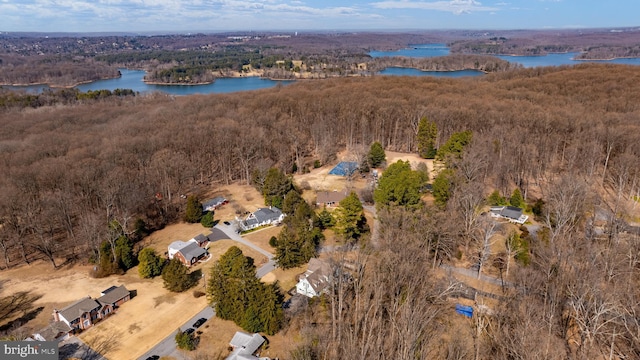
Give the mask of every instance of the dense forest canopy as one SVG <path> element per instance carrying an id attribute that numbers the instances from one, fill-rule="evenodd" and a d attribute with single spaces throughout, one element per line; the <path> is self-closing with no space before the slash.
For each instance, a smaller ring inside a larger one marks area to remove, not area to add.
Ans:
<path id="1" fill-rule="evenodd" d="M 619 358 L 640 356 L 638 286 L 640 267 L 639 237 L 626 232 L 626 222 L 638 222 L 628 204 L 638 205 L 640 140 L 640 67 L 618 65 L 586 64 L 580 66 L 524 69 L 473 78 L 388 77 L 344 78 L 302 82 L 283 87 L 235 94 L 177 97 L 158 94 L 130 97 L 111 96 L 90 101 L 72 101 L 35 108 L 14 106 L 0 110 L 0 261 L 4 268 L 39 259 L 81 259 L 99 253 L 101 244 L 111 236 L 110 225 L 117 224 L 122 233 L 134 232 L 139 218 L 150 231 L 179 219 L 180 195 L 196 193 L 204 188 L 236 181 L 250 183 L 250 173 L 276 167 L 286 173 L 294 168 L 301 173 L 318 161 L 329 164 L 342 149 L 364 154 L 376 140 L 388 151 L 418 152 L 417 135 L 419 122 L 425 116 L 437 126 L 436 148 L 440 148 L 455 134 L 474 134 L 453 161 L 452 193 L 444 207 L 382 208 L 380 215 L 382 226 L 377 256 L 371 256 L 365 270 L 355 275 L 359 288 L 346 283 L 337 286 L 328 306 L 343 304 L 325 324 L 297 324 L 310 340 L 305 353 L 332 358 L 471 358 L 474 353 L 484 358 L 595 358 L 611 351 Z M 445 331 L 453 331 L 441 314 L 451 290 L 431 273 L 431 265 L 458 257 L 478 257 L 481 266 L 494 266 L 484 262 L 482 240 L 495 230 L 467 204 L 479 204 L 494 190 L 507 197 L 519 188 L 523 199 L 544 199 L 539 222 L 546 228 L 535 237 L 509 243 L 527 249 L 528 265 L 511 269 L 514 288 L 505 294 L 504 308 L 496 307 L 491 327 L 480 326 L 463 341 L 446 338 Z M 604 218 L 605 236 L 598 235 L 592 225 Z"/>
<path id="2" fill-rule="evenodd" d="M 299 83 L 292 86 L 240 94 L 182 97 L 174 97 L 157 94 L 128 100 L 123 98 L 34 109 L 9 108 L 0 112 L 2 151 L 3 220 L 13 219 L 16 233 L 6 239 L 10 245 L 32 225 L 21 213 L 38 216 L 40 211 L 54 211 L 41 201 L 50 201 L 65 207 L 66 219 L 46 217 L 53 227 L 66 227 L 70 239 L 58 239 L 54 242 L 85 238 L 77 236 L 78 227 L 88 225 L 84 217 L 96 216 L 102 226 L 113 216 L 146 215 L 155 221 L 171 214 L 171 199 L 202 184 L 236 181 L 248 182 L 253 169 L 271 165 L 291 170 L 294 161 L 301 172 L 316 160 L 330 162 L 339 150 L 358 148 L 378 140 L 387 150 L 417 152 L 416 133 L 419 120 L 426 115 L 437 124 L 439 145 L 456 131 L 472 130 L 479 157 L 496 158 L 485 177 L 491 186 L 510 194 L 508 187 L 515 182 L 526 194 L 530 187 L 558 171 L 576 171 L 584 176 L 599 176 L 604 165 L 611 169 L 621 161 L 638 154 L 638 107 L 640 70 L 636 66 L 586 65 L 572 67 L 526 69 L 478 79 L 445 79 L 398 77 L 377 77 L 365 79 L 334 79 Z M 158 204 L 151 195 L 163 192 L 167 201 Z M 16 247 L 8 246 L 7 254 L 14 254 Z"/>

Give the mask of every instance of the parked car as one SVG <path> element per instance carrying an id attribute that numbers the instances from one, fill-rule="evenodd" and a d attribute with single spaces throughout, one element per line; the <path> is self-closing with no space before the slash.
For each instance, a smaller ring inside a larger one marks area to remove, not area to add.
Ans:
<path id="1" fill-rule="evenodd" d="M 225 221 L 223 222 L 225 225 L 229 225 L 227 226 L 231 225 L 229 221 Z"/>
<path id="2" fill-rule="evenodd" d="M 207 320 L 206 318 L 199 318 L 193 325 L 192 324 L 193 328 L 198 328 L 204 324 Z"/>
<path id="3" fill-rule="evenodd" d="M 146 358 L 148 359 L 145 360 L 157 360 L 161 357 L 157 355 L 152 355 Z"/>
<path id="4" fill-rule="evenodd" d="M 189 328 L 183 332 L 186 333 L 190 335 L 195 332 L 195 329 L 193 328 Z"/>

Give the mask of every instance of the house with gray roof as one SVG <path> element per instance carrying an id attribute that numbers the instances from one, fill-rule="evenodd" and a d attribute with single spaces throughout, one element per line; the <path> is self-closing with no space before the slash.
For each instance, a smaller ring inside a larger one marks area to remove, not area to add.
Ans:
<path id="1" fill-rule="evenodd" d="M 98 321 L 112 314 L 123 303 L 130 300 L 130 293 L 123 284 L 120 287 L 112 286 L 101 293 L 101 297 L 97 299 L 93 299 L 89 296 L 83 298 L 59 310 L 54 308 L 53 312 L 54 322 L 61 322 L 67 325 L 71 329 L 68 331 L 80 330 L 84 330 L 92 326 Z M 61 325 L 52 328 L 51 332 L 61 329 L 65 330 Z"/>
<path id="2" fill-rule="evenodd" d="M 44 328 L 37 332 L 32 334 L 31 339 L 38 341 L 62 341 L 68 339 L 72 330 L 66 322 L 60 321 L 54 321 L 48 325 Z"/>
<path id="3" fill-rule="evenodd" d="M 168 253 L 169 259 L 178 258 L 183 264 L 187 266 L 191 266 L 198 262 L 201 259 L 207 256 L 208 252 L 205 248 L 200 247 L 196 241 L 192 239 L 192 240 L 186 242 L 180 241 L 175 241 L 170 244 L 168 248 Z"/>
<path id="4" fill-rule="evenodd" d="M 317 258 L 312 258 L 309 262 L 307 271 L 301 276 L 296 286 L 296 293 L 312 298 L 320 295 L 328 290 L 330 283 L 331 268 L 329 264 Z"/>
<path id="5" fill-rule="evenodd" d="M 259 333 L 250 334 L 243 332 L 237 331 L 230 342 L 233 350 L 229 356 L 227 356 L 226 360 L 255 360 L 262 359 L 254 355 L 254 354 L 266 340 Z"/>
<path id="6" fill-rule="evenodd" d="M 227 199 L 221 196 L 218 196 L 206 201 L 202 203 L 203 211 L 213 211 L 219 207 L 224 205 L 228 203 Z"/>
<path id="7" fill-rule="evenodd" d="M 118 307 L 123 303 L 130 300 L 130 291 L 123 285 L 117 287 L 113 286 L 105 290 L 101 293 L 101 297 L 96 300 L 103 305 L 108 305 L 114 310 Z"/>
<path id="8" fill-rule="evenodd" d="M 103 306 L 89 296 L 88 296 L 75 302 L 60 310 L 54 309 L 53 313 L 55 321 L 61 321 L 65 323 L 73 330 L 83 330 L 93 326 L 94 322 L 105 317 L 101 311 Z"/>
<path id="9" fill-rule="evenodd" d="M 495 218 L 502 218 L 507 220 L 512 223 L 523 224 L 528 220 L 528 216 L 523 214 L 523 209 L 517 207 L 509 206 L 495 206 L 490 208 L 490 215 Z"/>
<path id="10" fill-rule="evenodd" d="M 261 208 L 252 213 L 244 220 L 239 222 L 240 229 L 243 231 L 246 231 L 257 228 L 261 226 L 278 224 L 283 221 L 285 215 L 283 214 L 281 210 L 276 207 L 271 206 L 267 208 Z"/>
<path id="11" fill-rule="evenodd" d="M 203 234 L 200 234 L 196 236 L 190 241 L 192 241 L 196 242 L 198 246 L 203 247 L 205 247 L 209 242 L 209 238 Z"/>

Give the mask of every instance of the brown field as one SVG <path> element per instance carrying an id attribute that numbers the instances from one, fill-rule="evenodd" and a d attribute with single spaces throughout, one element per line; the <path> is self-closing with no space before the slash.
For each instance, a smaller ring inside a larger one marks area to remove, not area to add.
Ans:
<path id="1" fill-rule="evenodd" d="M 203 290 L 202 284 L 198 284 L 195 288 L 180 294 L 171 293 L 164 289 L 161 278 L 149 279 L 140 279 L 137 273 L 137 268 L 132 268 L 124 275 L 98 279 L 88 276 L 92 266 L 82 266 L 78 265 L 61 268 L 52 273 L 50 264 L 40 261 L 28 266 L 22 266 L 2 272 L 3 281 L 0 290 L 0 297 L 8 296 L 24 291 L 39 298 L 32 303 L 34 308 L 44 307 L 34 319 L 28 322 L 24 328 L 25 334 L 43 328 L 52 318 L 51 314 L 54 308 L 61 308 L 85 296 L 99 297 L 101 291 L 111 286 L 124 284 L 128 289 L 136 291 L 137 295 L 131 301 L 124 304 L 116 314 L 81 334 L 80 338 L 90 343 L 96 339 L 118 334 L 118 342 L 117 347 L 105 354 L 108 359 L 134 359 L 141 355 L 179 326 L 191 318 L 206 305 L 206 297 L 194 298 L 193 290 Z M 169 243 L 175 240 L 187 240 L 200 233 L 209 233 L 199 224 L 187 224 L 181 223 L 169 226 L 152 234 L 142 242 L 146 246 L 150 246 L 163 255 Z M 232 245 L 238 246 L 246 256 L 254 258 L 257 267 L 267 261 L 266 257 L 252 249 L 230 240 L 221 240 L 210 244 L 209 251 L 212 255 L 211 260 L 194 266 L 192 270 L 202 269 L 205 273 L 223 253 Z M 252 234 L 252 240 L 259 244 L 268 243 L 269 229 Z M 201 346 L 204 350 L 225 350 L 231 336 L 220 339 L 225 343 L 221 347 Z M 290 283 L 291 274 L 282 273 L 284 283 Z M 227 330 L 222 328 L 215 328 L 215 334 Z M 276 274 L 272 281 L 279 278 L 280 274 Z M 4 324 L 7 319 L 3 319 L 0 325 Z M 220 322 L 226 326 L 230 322 Z"/>
<path id="2" fill-rule="evenodd" d="M 280 226 L 272 226 L 254 231 L 243 236 L 243 238 L 249 241 L 260 248 L 269 252 L 273 254 L 276 250 L 269 245 L 269 239 L 273 236 L 277 236 L 283 228 Z"/>
<path id="3" fill-rule="evenodd" d="M 215 211 L 214 219 L 222 221 L 229 221 L 235 219 L 236 216 L 241 216 L 247 211 L 252 212 L 259 208 L 264 206 L 264 200 L 259 192 L 251 185 L 232 184 L 228 185 L 220 186 L 213 190 L 207 192 L 205 197 L 203 197 L 202 201 L 218 196 L 223 196 L 230 202 Z"/>

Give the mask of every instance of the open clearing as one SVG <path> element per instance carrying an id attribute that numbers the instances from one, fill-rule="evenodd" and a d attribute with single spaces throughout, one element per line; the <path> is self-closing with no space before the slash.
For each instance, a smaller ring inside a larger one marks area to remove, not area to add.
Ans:
<path id="1" fill-rule="evenodd" d="M 134 359 L 141 355 L 193 316 L 207 304 L 205 295 L 196 299 L 193 295 L 194 290 L 203 290 L 202 281 L 195 288 L 179 294 L 172 293 L 163 288 L 162 279 L 158 277 L 154 279 L 139 279 L 136 266 L 123 275 L 97 279 L 88 276 L 93 266 L 69 266 L 53 271 L 48 263 L 40 261 L 31 265 L 18 267 L 2 272 L 2 287 L 0 291 L 0 297 L 9 296 L 25 290 L 41 297 L 34 302 L 33 307 L 44 307 L 35 318 L 27 323 L 24 332 L 29 333 L 45 326 L 52 318 L 53 308 L 61 308 L 85 296 L 99 297 L 101 291 L 113 285 L 123 285 L 137 294 L 132 300 L 122 305 L 118 312 L 80 335 L 82 339 L 90 344 L 94 339 L 108 337 L 114 334 L 118 334 L 118 344 L 113 350 L 105 354 L 108 359 Z M 209 233 L 199 224 L 174 224 L 154 233 L 144 240 L 143 244 L 152 247 L 161 254 L 165 252 L 168 244 L 176 239 L 187 240 L 200 233 Z M 209 249 L 212 256 L 209 261 L 194 266 L 191 270 L 201 269 L 205 273 L 229 247 L 234 245 L 239 247 L 245 255 L 254 258 L 257 267 L 267 261 L 266 257 L 252 249 L 231 240 L 221 240 L 210 244 Z M 225 351 L 231 336 L 224 345 L 218 349 Z M 209 345 L 203 342 L 201 347 L 209 349 Z M 260 238 L 260 231 L 251 236 Z"/>

